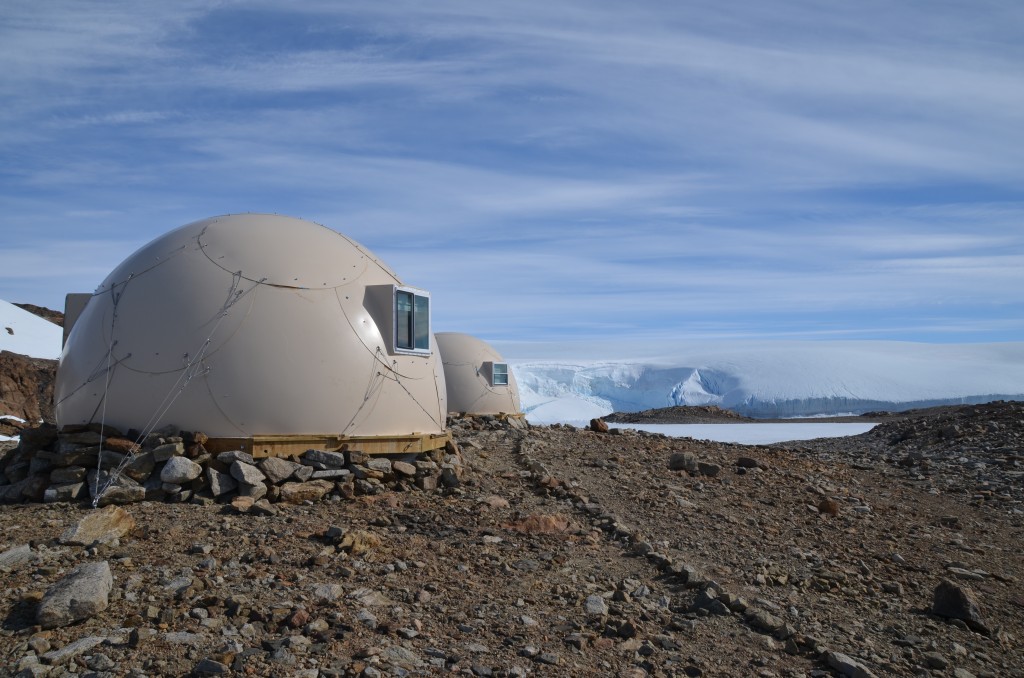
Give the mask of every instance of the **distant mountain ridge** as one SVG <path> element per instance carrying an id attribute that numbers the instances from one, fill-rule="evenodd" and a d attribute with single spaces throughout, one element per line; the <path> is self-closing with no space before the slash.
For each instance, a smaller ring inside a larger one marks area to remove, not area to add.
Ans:
<path id="1" fill-rule="evenodd" d="M 897 411 L 947 405 L 1024 399 L 1024 343 L 986 344 L 924 344 L 904 342 L 851 341 L 847 342 L 775 342 L 758 345 L 751 344 L 692 346 L 680 349 L 678 357 L 643 361 L 615 361 L 511 360 L 527 417 L 533 422 L 584 421 L 614 412 L 629 412 L 666 407 L 712 405 L 758 419 L 859 414 L 876 410 Z"/>

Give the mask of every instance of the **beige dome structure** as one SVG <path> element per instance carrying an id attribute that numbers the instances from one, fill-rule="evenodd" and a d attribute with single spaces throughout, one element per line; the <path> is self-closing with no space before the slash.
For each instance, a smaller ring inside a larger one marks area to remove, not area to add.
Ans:
<path id="1" fill-rule="evenodd" d="M 365 248 L 335 231 L 307 221 L 278 215 L 244 214 L 210 218 L 178 228 L 145 245 L 119 265 L 88 300 L 67 336 L 54 388 L 58 426 L 104 421 L 119 429 L 151 430 L 170 424 L 223 439 L 249 439 L 254 454 L 297 454 L 312 446 L 328 449 L 356 439 L 367 452 L 411 452 L 438 448 L 445 442 L 446 392 L 441 362 L 430 337 L 430 293 L 405 286 L 395 273 Z"/>
<path id="2" fill-rule="evenodd" d="M 448 407 L 451 412 L 471 414 L 501 414 L 516 415 L 521 414 L 518 390 L 513 374 L 500 354 L 487 343 L 473 336 L 461 333 L 441 332 L 434 336 L 443 365 L 447 390 Z"/>

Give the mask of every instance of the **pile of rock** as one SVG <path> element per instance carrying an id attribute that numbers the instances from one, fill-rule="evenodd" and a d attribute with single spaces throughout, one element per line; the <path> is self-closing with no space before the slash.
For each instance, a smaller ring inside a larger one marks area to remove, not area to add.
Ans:
<path id="1" fill-rule="evenodd" d="M 53 425 L 23 430 L 19 447 L 0 455 L 0 502 L 72 502 L 98 499 L 99 505 L 152 501 L 209 503 L 230 502 L 241 510 L 266 508 L 273 502 L 302 503 L 332 497 L 342 499 L 388 491 L 432 490 L 459 487 L 464 469 L 458 447 L 450 441 L 445 448 L 422 454 L 372 456 L 357 450 L 336 451 L 312 449 L 295 458 L 270 457 L 257 460 L 239 449 L 213 454 L 205 446 L 209 439 L 204 434 L 167 428 L 149 435 L 137 442 L 108 427 L 102 431 L 96 426 L 67 427 L 59 433 Z"/>
<path id="2" fill-rule="evenodd" d="M 449 428 L 456 431 L 511 430 L 526 430 L 530 427 L 524 416 L 520 414 L 499 414 L 495 415 L 487 414 L 455 413 L 449 415 L 447 422 Z"/>

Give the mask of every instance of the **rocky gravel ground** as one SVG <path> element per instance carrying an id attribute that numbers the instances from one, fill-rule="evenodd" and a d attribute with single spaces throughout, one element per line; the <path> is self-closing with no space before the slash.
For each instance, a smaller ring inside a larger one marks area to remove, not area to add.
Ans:
<path id="1" fill-rule="evenodd" d="M 486 676 L 1024 676 L 1024 507 L 1019 494 L 1024 413 L 1017 402 L 893 420 L 862 436 L 762 447 L 728 445 L 619 430 L 617 434 L 555 426 L 518 430 L 489 425 L 454 429 L 467 468 L 458 486 L 274 505 L 274 512 L 240 514 L 230 504 L 142 503 L 94 509 L 79 503 L 5 505 L 0 531 L 0 674 L 34 676 L 250 675 L 255 676 L 371 676 L 456 674 Z"/>

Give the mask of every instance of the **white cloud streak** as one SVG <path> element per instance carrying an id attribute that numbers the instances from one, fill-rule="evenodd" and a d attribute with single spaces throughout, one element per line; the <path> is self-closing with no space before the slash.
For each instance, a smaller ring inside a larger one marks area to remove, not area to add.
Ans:
<path id="1" fill-rule="evenodd" d="M 864 332 L 951 333 L 984 326 L 1003 339 L 1022 328 L 1012 320 L 1024 288 L 1024 87 L 1020 87 L 1024 8 L 1010 1 L 836 5 L 812 0 L 737 5 L 699 1 L 634 5 L 587 2 L 492 4 L 386 2 L 188 2 L 154 5 L 120 2 L 16 2 L 7 3 L 0 25 L 0 158 L 0 196 L 13 242 L 0 258 L 0 284 L 19 293 L 44 280 L 78 289 L 107 265 L 111 249 L 83 247 L 90 238 L 140 244 L 170 228 L 211 214 L 252 210 L 296 214 L 338 228 L 379 252 L 405 277 L 452 301 L 442 318 L 505 334 L 637 331 L 645 327 L 711 324 L 741 332 L 859 335 Z M 768 323 L 759 329 L 734 314 Z"/>

